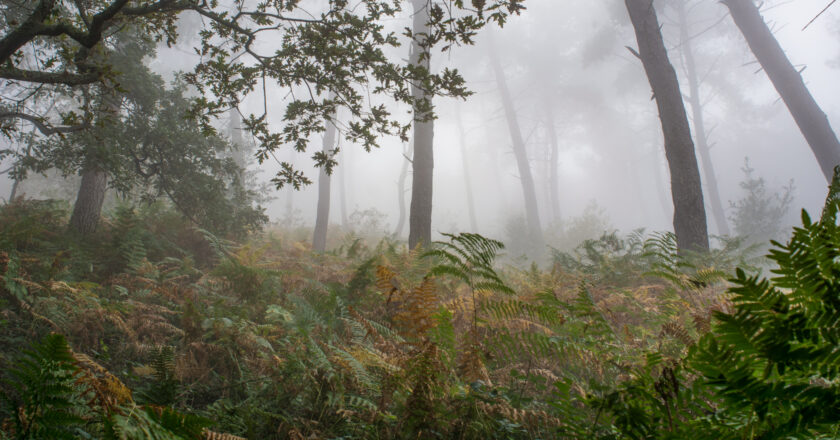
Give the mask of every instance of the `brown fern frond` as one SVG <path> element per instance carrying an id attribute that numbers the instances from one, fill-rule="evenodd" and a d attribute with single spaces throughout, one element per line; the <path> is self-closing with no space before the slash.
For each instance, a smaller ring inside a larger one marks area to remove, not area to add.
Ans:
<path id="1" fill-rule="evenodd" d="M 108 413 L 118 410 L 121 405 L 125 403 L 133 402 L 131 390 L 105 368 L 85 354 L 70 351 L 81 373 L 76 380 L 77 385 L 91 392 L 92 396 L 88 403 L 89 406 L 98 406 L 104 409 Z"/>
<path id="2" fill-rule="evenodd" d="M 692 319 L 694 323 L 695 327 L 700 334 L 708 333 L 711 329 L 711 316 L 708 312 L 704 313 L 700 312 L 695 312 L 697 313 L 692 313 Z"/>
<path id="3" fill-rule="evenodd" d="M 563 422 L 559 418 L 552 416 L 543 410 L 526 410 L 515 408 L 504 402 L 489 403 L 480 401 L 475 404 L 479 410 L 488 415 L 501 416 L 507 419 L 524 425 L 533 426 L 562 426 Z"/>
<path id="4" fill-rule="evenodd" d="M 663 324 L 660 335 L 668 335 L 679 341 L 688 347 L 694 345 L 695 341 L 686 328 L 679 323 L 674 321 Z"/>
<path id="5" fill-rule="evenodd" d="M 386 304 L 390 303 L 395 292 L 399 292 L 400 286 L 395 273 L 387 267 L 381 265 L 376 268 L 376 287 L 382 294 L 387 295 Z"/>
<path id="6" fill-rule="evenodd" d="M 246 438 L 237 436 L 230 434 L 220 433 L 208 430 L 205 429 L 203 436 L 203 440 L 247 440 Z"/>
<path id="7" fill-rule="evenodd" d="M 438 306 L 438 302 L 434 280 L 430 277 L 426 277 L 421 284 L 411 291 L 410 295 L 402 302 L 400 309 L 393 319 L 405 329 L 405 337 L 408 339 L 417 338 L 424 339 L 427 331 L 435 325 L 432 317 Z"/>

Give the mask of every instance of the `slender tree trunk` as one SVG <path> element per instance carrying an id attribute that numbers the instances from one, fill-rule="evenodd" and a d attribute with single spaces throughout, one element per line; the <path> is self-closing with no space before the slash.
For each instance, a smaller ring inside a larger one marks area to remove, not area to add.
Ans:
<path id="1" fill-rule="evenodd" d="M 517 164 L 523 191 L 526 213 L 526 218 L 533 245 L 539 248 L 537 253 L 542 253 L 544 244 L 534 181 L 527 155 L 525 144 L 517 118 L 514 105 L 507 84 L 501 64 L 496 51 L 491 49 L 490 58 L 505 111 L 508 126 L 513 146 L 514 154 Z"/>
<path id="2" fill-rule="evenodd" d="M 718 233 L 722 235 L 730 235 L 730 231 L 721 199 L 716 176 L 711 158 L 705 125 L 699 89 L 700 84 L 689 33 L 689 26 L 684 1 L 676 1 L 680 24 L 681 49 L 685 62 L 689 91 L 689 102 L 691 107 L 694 125 L 694 135 L 697 150 L 700 156 L 705 180 L 706 192 L 717 229 Z"/>
<path id="3" fill-rule="evenodd" d="M 69 226 L 71 230 L 79 234 L 84 235 L 90 234 L 96 231 L 101 213 L 107 186 L 107 173 L 97 165 L 95 160 L 89 160 L 84 167 L 82 173 L 82 179 L 70 221 Z"/>
<path id="4" fill-rule="evenodd" d="M 459 131 L 460 143 L 460 150 L 461 154 L 465 187 L 467 199 L 467 205 L 469 217 L 471 232 L 477 233 L 478 231 L 476 212 L 472 185 L 471 174 L 470 160 L 467 155 L 467 150 L 466 146 L 467 140 L 459 106 L 455 112 L 456 123 Z"/>
<path id="5" fill-rule="evenodd" d="M 327 172 L 325 167 L 321 167 L 319 174 L 318 189 L 318 197 L 316 219 L 315 227 L 313 235 L 313 251 L 323 253 L 326 249 L 326 243 L 329 219 L 330 201 L 330 189 L 331 176 Z M 326 132 L 324 138 L 322 150 L 325 154 L 330 154 L 336 147 L 337 128 L 333 123 L 327 122 Z"/>
<path id="6" fill-rule="evenodd" d="M 433 149 L 434 123 L 430 116 L 430 112 L 425 109 L 418 109 L 416 105 L 414 109 L 413 152 L 412 167 L 413 171 L 412 194 L 409 218 L 409 247 L 413 249 L 418 245 L 425 246 L 431 243 L 431 228 L 433 192 L 433 170 L 434 166 Z M 414 13 L 413 18 L 413 33 L 415 39 L 412 44 L 412 50 L 410 56 L 410 63 L 429 69 L 430 65 L 428 51 L 422 47 L 426 37 L 430 32 L 428 24 L 429 17 L 427 8 L 428 0 L 412 0 Z M 427 95 L 423 89 L 416 84 L 412 84 L 412 97 L 417 100 L 429 99 L 429 111 L 431 108 L 431 96 Z"/>
<path id="7" fill-rule="evenodd" d="M 8 203 L 13 203 L 15 199 L 17 196 L 17 192 L 19 185 L 20 180 L 16 177 L 13 181 L 11 189 L 9 198 Z"/>
<path id="8" fill-rule="evenodd" d="M 670 169 L 672 198 L 674 205 L 674 216 L 673 223 L 679 250 L 707 251 L 709 247 L 706 218 L 700 176 L 688 121 L 683 102 L 676 73 L 668 58 L 652 0 L 624 0 L 633 25 L 639 47 L 639 54 L 656 100 L 663 132 L 665 149 Z"/>
<path id="9" fill-rule="evenodd" d="M 827 117 L 808 90 L 800 74 L 791 63 L 763 19 L 758 8 L 752 0 L 721 0 L 728 8 L 735 23 L 743 35 L 756 58 L 768 76 L 787 107 L 812 150 L 827 182 L 832 182 L 834 166 L 840 164 L 840 144 L 828 121 Z"/>
<path id="10" fill-rule="evenodd" d="M 553 111 L 551 103 L 547 99 L 545 102 L 545 111 L 547 134 L 549 138 L 550 149 L 549 172 L 549 186 L 550 200 L 552 211 L 552 221 L 557 224 L 561 219 L 561 212 L 559 198 L 559 151 L 558 136 L 555 129 Z"/>
<path id="11" fill-rule="evenodd" d="M 408 172 L 408 168 L 411 162 L 409 158 L 412 154 L 410 147 L 404 150 L 404 157 L 398 181 L 398 197 L 399 217 L 393 235 L 397 238 L 401 237 L 405 226 L 406 216 L 406 188 L 405 188 Z"/>
<path id="12" fill-rule="evenodd" d="M 340 157 L 339 166 L 339 191 L 341 222 L 343 228 L 348 227 L 348 221 L 346 187 L 346 174 L 349 167 L 349 155 L 345 155 L 341 150 L 339 153 Z"/>

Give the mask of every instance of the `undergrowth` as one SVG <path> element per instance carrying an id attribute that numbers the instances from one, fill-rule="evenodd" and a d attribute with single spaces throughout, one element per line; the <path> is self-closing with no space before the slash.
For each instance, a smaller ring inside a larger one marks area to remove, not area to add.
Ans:
<path id="1" fill-rule="evenodd" d="M 709 255 L 679 255 L 673 234 L 607 234 L 568 253 L 555 252 L 551 266 L 520 269 L 496 264 L 504 245 L 476 234 L 449 235 L 426 251 L 411 251 L 391 239 L 373 245 L 351 237 L 328 254 L 317 254 L 279 229 L 241 243 L 193 228 L 164 206 L 118 208 L 104 223 L 103 231 L 86 240 L 63 233 L 68 207 L 48 202 L 19 200 L 0 209 L 0 369 L 3 381 L 0 438 L 236 439 L 375 438 L 520 439 L 561 438 L 836 438 L 840 412 L 838 330 L 840 230 L 837 225 L 837 201 L 831 199 L 820 222 L 805 217 L 787 244 L 777 244 L 770 256 L 773 278 L 764 278 L 759 262 L 735 241 L 725 241 Z"/>

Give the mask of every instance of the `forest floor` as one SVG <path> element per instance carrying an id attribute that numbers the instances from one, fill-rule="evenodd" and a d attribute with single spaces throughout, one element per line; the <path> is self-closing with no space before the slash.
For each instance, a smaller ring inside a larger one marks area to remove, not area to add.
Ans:
<path id="1" fill-rule="evenodd" d="M 671 234 L 614 236 L 584 242 L 574 253 L 556 253 L 549 265 L 520 268 L 493 263 L 499 244 L 471 234 L 450 237 L 435 255 L 425 255 L 391 239 L 367 240 L 351 236 L 327 254 L 316 254 L 292 232 L 273 227 L 244 241 L 233 243 L 187 225 L 177 214 L 157 205 L 139 210 L 121 208 L 104 220 L 96 235 L 80 238 L 64 233 L 68 212 L 51 202 L 19 201 L 0 210 L 0 370 L 4 372 L 1 438 L 23 438 L 23 430 L 46 429 L 46 408 L 77 415 L 79 426 L 62 438 L 234 438 L 667 438 L 680 432 L 679 424 L 724 408 L 709 390 L 698 390 L 700 373 L 688 371 L 686 361 L 701 338 L 713 328 L 713 313 L 732 311 L 728 290 L 737 265 L 755 271 L 767 260 L 749 259 L 736 247 L 689 260 L 678 256 Z M 65 392 L 80 397 L 59 408 L 45 403 L 31 411 L 34 370 L 50 371 L 49 343 L 68 353 L 74 380 Z M 200 427 L 197 434 L 166 427 L 169 412 Z M 55 335 L 66 337 L 67 349 L 60 348 Z M 141 424 L 147 434 L 129 434 Z M 169 434 L 156 435 L 149 425 Z"/>

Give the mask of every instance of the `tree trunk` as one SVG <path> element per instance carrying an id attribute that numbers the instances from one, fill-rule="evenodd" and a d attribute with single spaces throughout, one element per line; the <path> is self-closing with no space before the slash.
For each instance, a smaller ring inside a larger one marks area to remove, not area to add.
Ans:
<path id="1" fill-rule="evenodd" d="M 90 234 L 96 231 L 101 213 L 107 185 L 107 173 L 99 167 L 90 159 L 84 167 L 82 173 L 82 179 L 70 221 L 69 226 L 71 230 L 79 234 L 84 235 Z"/>
<path id="2" fill-rule="evenodd" d="M 674 214 L 673 223 L 679 250 L 707 251 L 709 247 L 707 228 L 701 181 L 690 130 L 675 70 L 669 61 L 652 0 L 625 0 L 625 4 L 632 22 L 639 47 L 638 52 L 656 100 L 663 132 L 666 155 L 670 170 L 672 199 L 674 204 Z"/>
<path id="3" fill-rule="evenodd" d="M 433 170 L 434 166 L 433 149 L 434 124 L 428 112 L 414 107 L 413 154 L 412 167 L 413 171 L 412 188 L 412 194 L 409 218 L 409 247 L 413 249 L 419 245 L 426 246 L 431 243 L 431 230 L 433 187 Z M 409 63 L 429 69 L 429 54 L 418 39 L 425 39 L 430 32 L 428 24 L 429 17 L 427 9 L 428 0 L 412 0 L 414 12 L 413 17 L 413 30 L 414 38 Z M 431 99 L 419 85 L 412 84 L 412 97 L 416 100 Z"/>
<path id="4" fill-rule="evenodd" d="M 401 237 L 404 229 L 406 218 L 406 203 L 405 196 L 406 190 L 405 186 L 408 173 L 408 168 L 411 162 L 409 158 L 412 153 L 409 147 L 404 152 L 404 158 L 398 181 L 398 197 L 399 217 L 393 235 L 396 238 Z"/>
<path id="5" fill-rule="evenodd" d="M 768 76 L 787 107 L 812 150 L 827 182 L 831 182 L 833 175 L 833 168 L 840 163 L 840 144 L 828 121 L 827 117 L 808 90 L 800 74 L 791 63 L 763 19 L 757 6 L 750 0 L 723 0 L 722 2 L 727 6 L 735 23 L 742 33 L 754 55 Z"/>
<path id="6" fill-rule="evenodd" d="M 460 149 L 462 161 L 464 179 L 471 232 L 478 233 L 477 221 L 474 198 L 471 177 L 470 161 L 467 155 L 467 150 L 466 146 L 467 140 L 460 110 L 460 106 L 455 110 L 456 123 L 459 131 L 460 141 Z"/>
<path id="7" fill-rule="evenodd" d="M 103 169 L 101 159 L 91 152 L 96 149 L 92 146 L 88 146 L 88 152 L 82 170 L 82 180 L 78 191 L 76 200 L 69 224 L 70 230 L 82 235 L 90 234 L 96 231 L 100 217 L 107 187 L 108 172 Z M 105 124 L 119 124 L 119 115 L 121 99 L 112 91 L 102 89 L 102 95 L 100 123 Z"/>
<path id="8" fill-rule="evenodd" d="M 16 178 L 15 178 L 12 185 L 9 198 L 8 203 L 13 203 L 17 196 L 17 192 L 19 185 L 20 179 Z"/>
<path id="9" fill-rule="evenodd" d="M 506 82 L 505 75 L 496 51 L 491 49 L 490 58 L 505 111 L 508 126 L 522 186 L 526 212 L 526 218 L 530 236 L 534 246 L 539 248 L 538 254 L 542 253 L 544 244 L 534 181 L 528 160 L 525 144 L 517 118 L 513 102 Z"/>
<path id="10" fill-rule="evenodd" d="M 341 222 L 343 228 L 348 228 L 348 223 L 346 185 L 346 173 L 349 166 L 349 156 L 340 151 L 339 170 L 338 169 L 339 177 L 339 195 Z"/>
<path id="11" fill-rule="evenodd" d="M 315 227 L 313 235 L 313 251 L 323 253 L 326 249 L 327 232 L 329 220 L 330 200 L 330 188 L 331 176 L 327 172 L 326 167 L 321 167 L 319 174 L 318 187 L 318 197 L 316 219 Z M 322 151 L 329 155 L 336 147 L 337 127 L 331 122 L 327 122 L 326 132 L 324 137 Z"/>
<path id="12" fill-rule="evenodd" d="M 710 151 L 705 126 L 702 105 L 699 90 L 700 82 L 692 49 L 689 33 L 689 25 L 684 2 L 677 0 L 677 7 L 680 23 L 681 49 L 685 62 L 689 91 L 689 102 L 691 106 L 694 125 L 694 135 L 697 150 L 700 155 L 705 180 L 706 192 L 717 229 L 718 233 L 722 235 L 730 235 L 730 231 L 721 199 L 713 164 L 711 160 Z"/>
<path id="13" fill-rule="evenodd" d="M 561 219 L 561 212 L 559 198 L 559 150 L 558 137 L 555 129 L 553 111 L 551 102 L 545 100 L 545 111 L 547 134 L 549 138 L 550 149 L 549 174 L 549 186 L 550 200 L 552 211 L 552 219 L 553 223 L 558 223 Z"/>

